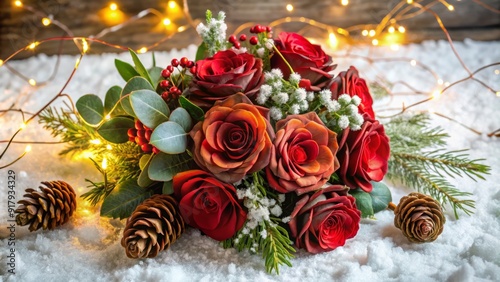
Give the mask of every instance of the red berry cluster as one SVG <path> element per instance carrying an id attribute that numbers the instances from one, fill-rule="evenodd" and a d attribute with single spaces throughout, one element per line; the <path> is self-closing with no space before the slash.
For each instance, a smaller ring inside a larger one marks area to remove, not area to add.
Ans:
<path id="1" fill-rule="evenodd" d="M 164 90 L 160 96 L 167 102 L 171 100 L 171 99 L 175 99 L 179 97 L 182 93 L 181 89 L 178 88 L 172 81 L 171 76 L 174 72 L 176 67 L 180 72 L 184 72 L 187 68 L 193 75 L 196 71 L 196 66 L 194 62 L 183 56 L 180 60 L 176 59 L 172 59 L 171 64 L 166 67 L 166 68 L 162 70 L 161 75 L 165 80 L 160 81 L 160 87 Z"/>
<path id="2" fill-rule="evenodd" d="M 151 137 L 152 131 L 151 129 L 145 126 L 139 120 L 135 120 L 135 128 L 130 128 L 127 133 L 128 133 L 129 141 L 132 142 L 136 143 L 141 147 L 142 151 L 146 153 L 150 153 L 152 152 L 156 154 L 160 152 L 161 151 L 154 146 L 150 144 L 149 143 Z"/>
<path id="3" fill-rule="evenodd" d="M 256 25 L 251 28 L 250 29 L 250 33 L 256 34 L 265 33 L 263 32 L 271 33 L 272 29 L 271 27 L 267 26 Z M 232 44 L 236 49 L 240 49 L 241 47 L 241 43 L 237 41 L 236 35 L 232 35 L 228 38 L 228 42 Z M 258 43 L 258 37 L 256 36 L 251 36 L 248 42 L 252 45 L 257 45 Z M 247 36 L 245 34 L 241 34 L 240 36 L 239 34 L 239 41 L 243 42 L 247 40 Z"/>

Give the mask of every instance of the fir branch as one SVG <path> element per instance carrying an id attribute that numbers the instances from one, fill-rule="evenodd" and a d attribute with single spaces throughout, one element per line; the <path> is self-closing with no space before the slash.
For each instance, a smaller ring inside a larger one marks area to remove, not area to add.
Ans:
<path id="1" fill-rule="evenodd" d="M 391 151 L 400 151 L 402 152 L 410 150 L 422 150 L 430 147 L 441 146 L 446 144 L 444 140 L 445 138 L 449 137 L 440 127 L 430 128 L 428 127 L 429 119 L 428 115 L 422 114 L 416 114 L 418 115 L 399 117 L 395 118 L 385 125 L 386 133 L 390 137 L 391 147 Z"/>
<path id="2" fill-rule="evenodd" d="M 267 237 L 263 240 L 262 253 L 263 257 L 265 260 L 266 271 L 270 273 L 274 270 L 279 276 L 279 266 L 285 264 L 292 268 L 290 260 L 294 257 L 292 253 L 295 252 L 288 235 L 288 233 L 282 226 L 267 223 L 266 225 Z"/>
<path id="3" fill-rule="evenodd" d="M 83 198 L 89 201 L 92 206 L 95 206 L 111 193 L 111 192 L 115 187 L 117 183 L 115 182 L 94 182 L 88 179 L 84 179 L 91 184 L 86 187 L 93 188 L 80 196 Z"/>

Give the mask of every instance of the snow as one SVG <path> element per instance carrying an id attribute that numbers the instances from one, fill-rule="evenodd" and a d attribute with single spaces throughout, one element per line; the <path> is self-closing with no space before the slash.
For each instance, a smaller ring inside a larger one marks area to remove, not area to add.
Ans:
<path id="1" fill-rule="evenodd" d="M 449 134 L 448 149 L 468 149 L 472 158 L 486 158 L 484 162 L 493 168 L 484 181 L 475 182 L 467 178 L 450 180 L 462 190 L 473 193 L 477 208 L 472 217 L 462 213 L 457 221 L 449 208 L 446 213 L 447 220 L 443 233 L 435 242 L 426 244 L 411 244 L 393 224 L 393 216 L 389 210 L 378 213 L 375 220 L 362 220 L 358 235 L 344 246 L 327 253 L 313 255 L 300 251 L 292 262 L 294 267 L 282 267 L 279 276 L 266 274 L 261 256 L 220 247 L 218 243 L 192 229 L 188 230 L 169 250 L 161 252 L 155 259 L 133 260 L 127 258 L 120 242 L 124 221 L 106 219 L 98 216 L 98 209 L 87 206 L 80 200 L 77 213 L 67 225 L 50 232 L 46 231 L 28 232 L 27 227 L 15 227 L 15 276 L 7 273 L 10 251 L 7 206 L 8 170 L 16 173 L 16 201 L 20 199 L 25 188 L 38 186 L 41 181 L 61 179 L 73 185 L 79 195 L 86 191 L 85 178 L 99 181 L 99 175 L 88 160 L 76 160 L 57 156 L 65 145 L 32 145 L 32 152 L 11 167 L 0 170 L 0 252 L 1 260 L 0 273 L 2 281 L 294 281 L 382 281 L 494 281 L 500 277 L 500 173 L 500 143 L 498 139 L 488 137 L 484 134 L 500 128 L 500 99 L 476 82 L 467 81 L 453 87 L 439 98 L 412 109 L 417 110 L 432 110 L 475 128 L 484 133 L 479 136 L 459 125 L 437 116 L 432 116 L 432 124 L 444 127 Z M 366 60 L 346 55 L 345 51 L 335 52 L 336 71 L 346 70 L 351 63 L 360 70 L 361 75 L 371 81 L 380 78 L 393 82 L 395 91 L 408 91 L 408 87 L 396 81 L 402 81 L 420 90 L 431 92 L 439 85 L 431 73 L 409 63 L 411 59 L 428 66 L 445 82 L 451 82 L 464 78 L 467 74 L 445 41 L 431 41 L 401 47 L 397 52 L 385 47 L 374 48 L 354 47 L 350 53 L 375 58 L 404 58 L 391 61 L 378 61 L 370 66 Z M 33 88 L 3 67 L 0 72 L 0 109 L 5 109 L 14 104 L 28 112 L 35 112 L 58 92 L 70 74 L 77 57 L 65 55 L 61 57 L 60 68 L 55 79 L 43 87 Z M 114 58 L 131 62 L 128 53 L 116 54 L 88 55 L 84 57 L 73 79 L 64 91 L 75 101 L 84 94 L 93 93 L 103 96 L 107 89 L 115 84 L 122 85 L 121 79 L 114 69 Z M 484 65 L 500 61 L 500 42 L 478 42 L 467 40 L 455 43 L 458 52 L 472 71 Z M 11 66 L 39 82 L 49 77 L 57 59 L 42 54 L 28 59 L 10 62 Z M 8 139 L 22 122 L 20 113 L 11 112 L 0 117 L 0 140 Z M 416 97 L 400 96 L 376 102 L 375 109 L 382 116 L 382 110 L 410 104 L 426 97 L 422 95 Z M 15 140 L 52 140 L 49 133 L 33 121 Z M 166 65 L 174 57 L 194 57 L 196 46 L 190 46 L 184 50 L 156 53 L 156 61 Z M 493 73 L 499 66 L 489 68 L 478 74 L 477 78 L 500 91 L 500 76 Z M 13 160 L 23 152 L 26 144 L 14 144 L 0 161 L 1 166 Z M 390 184 L 395 202 L 412 190 L 395 184 Z M 147 66 L 151 64 L 151 55 L 140 55 Z M 54 105 L 62 106 L 59 99 Z"/>

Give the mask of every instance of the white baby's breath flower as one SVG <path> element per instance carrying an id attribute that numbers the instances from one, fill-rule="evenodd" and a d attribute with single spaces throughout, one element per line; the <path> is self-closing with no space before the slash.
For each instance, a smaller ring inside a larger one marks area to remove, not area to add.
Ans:
<path id="1" fill-rule="evenodd" d="M 352 97 L 352 102 L 351 100 L 352 104 L 353 104 L 357 106 L 359 106 L 361 103 L 361 98 L 359 96 L 355 95 L 353 96 Z"/>
<path id="2" fill-rule="evenodd" d="M 341 115 L 338 121 L 338 126 L 342 129 L 344 129 L 348 127 L 349 125 L 349 120 L 347 116 L 343 115 Z"/>
<path id="3" fill-rule="evenodd" d="M 289 78 L 289 82 L 293 84 L 298 84 L 300 82 L 301 78 L 300 74 L 296 73 L 291 73 L 293 74 L 290 74 Z"/>
<path id="4" fill-rule="evenodd" d="M 336 112 L 341 108 L 340 104 L 336 101 L 334 100 L 330 100 L 325 106 L 329 112 Z"/>
<path id="5" fill-rule="evenodd" d="M 300 113 L 300 106 L 297 104 L 293 104 L 290 108 L 290 113 L 295 115 Z"/>
<path id="6" fill-rule="evenodd" d="M 282 222 L 285 223 L 286 223 L 290 222 L 291 218 L 292 217 L 289 216 L 282 218 Z"/>
<path id="7" fill-rule="evenodd" d="M 282 210 L 280 206 L 278 205 L 274 205 L 270 210 L 271 214 L 275 216 L 280 216 L 282 214 Z"/>
<path id="8" fill-rule="evenodd" d="M 307 93 L 305 89 L 303 88 L 299 88 L 294 91 L 294 96 L 297 101 L 299 101 L 306 100 L 307 96 Z"/>
<path id="9" fill-rule="evenodd" d="M 348 113 L 351 115 L 356 115 L 354 114 L 358 113 L 358 107 L 356 105 L 352 104 L 350 104 L 347 108 Z"/>
<path id="10" fill-rule="evenodd" d="M 271 107 L 270 110 L 270 114 L 271 118 L 273 118 L 275 120 L 280 120 L 282 117 L 283 116 L 281 111 L 280 109 L 275 107 Z"/>
<path id="11" fill-rule="evenodd" d="M 271 70 L 271 74 L 272 72 L 276 77 L 283 78 L 283 74 L 281 70 L 277 68 L 275 68 Z"/>
<path id="12" fill-rule="evenodd" d="M 306 96 L 307 101 L 311 102 L 312 101 L 313 101 L 315 97 L 314 92 L 310 91 L 311 92 L 307 92 L 307 98 Z"/>
<path id="13" fill-rule="evenodd" d="M 354 116 L 353 114 L 353 120 L 354 124 L 358 125 L 362 125 L 364 121 L 364 119 L 362 115 L 358 113 L 357 112 Z"/>
<path id="14" fill-rule="evenodd" d="M 268 50 L 272 50 L 274 45 L 274 43 L 273 39 L 267 39 L 265 42 L 264 46 L 265 44 L 265 46 Z"/>
<path id="15" fill-rule="evenodd" d="M 263 48 L 259 48 L 258 50 L 257 48 L 257 53 L 258 57 L 263 58 L 265 55 L 265 49 Z"/>
<path id="16" fill-rule="evenodd" d="M 349 96 L 351 95 L 345 94 L 343 94 L 338 97 L 338 102 L 342 105 L 347 105 L 351 103 L 351 99 L 353 99 Z"/>

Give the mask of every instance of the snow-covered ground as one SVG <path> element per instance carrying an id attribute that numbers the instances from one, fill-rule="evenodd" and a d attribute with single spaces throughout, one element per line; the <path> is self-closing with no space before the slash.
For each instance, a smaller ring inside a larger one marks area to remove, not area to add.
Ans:
<path id="1" fill-rule="evenodd" d="M 458 125 L 440 117 L 433 116 L 433 124 L 443 126 L 450 135 L 448 149 L 468 149 L 473 158 L 485 158 L 484 163 L 492 167 L 491 174 L 483 181 L 475 182 L 465 178 L 451 181 L 462 190 L 472 192 L 478 210 L 471 216 L 462 215 L 457 221 L 449 208 L 443 234 L 435 242 L 427 244 L 410 244 L 393 225 L 393 215 L 389 210 L 376 214 L 377 220 L 363 220 L 358 235 L 343 246 L 331 252 L 315 255 L 298 252 L 291 268 L 282 266 L 279 276 L 266 274 L 262 257 L 220 247 L 218 243 L 194 230 L 189 230 L 167 251 L 161 252 L 155 259 L 133 260 L 127 258 L 120 242 L 124 222 L 98 217 L 98 210 L 84 205 L 80 199 L 78 211 L 68 224 L 54 231 L 41 231 L 29 233 L 25 227 L 15 226 L 15 245 L 8 246 L 10 234 L 7 209 L 8 171 L 15 171 L 16 201 L 21 199 L 25 188 L 38 186 L 41 181 L 61 179 L 73 185 L 80 194 L 86 191 L 85 178 L 99 181 L 99 175 L 88 160 L 76 160 L 57 156 L 65 145 L 32 145 L 32 152 L 9 168 L 0 170 L 0 275 L 2 281 L 295 281 L 481 281 L 499 280 L 500 275 L 500 170 L 500 139 L 477 135 Z M 357 66 L 362 75 L 372 81 L 381 78 L 391 82 L 402 81 L 419 90 L 431 92 L 439 85 L 430 73 L 410 64 L 410 58 L 429 66 L 445 82 L 452 82 L 468 76 L 452 53 L 447 42 L 441 41 L 404 46 L 395 52 L 385 47 L 376 48 L 356 47 L 351 53 L 371 57 L 408 58 L 404 60 L 380 62 L 370 66 L 364 59 L 349 57 L 342 58 L 342 51 L 336 53 L 337 71 L 345 70 L 351 64 Z M 490 132 L 500 127 L 500 99 L 476 82 L 467 81 L 452 88 L 437 99 L 423 105 L 417 109 L 434 111 L 453 118 L 482 132 Z M 13 105 L 28 112 L 35 112 L 58 92 L 66 80 L 76 61 L 75 56 L 61 56 L 61 65 L 56 78 L 47 85 L 35 89 L 8 71 L 5 66 L 0 68 L 0 111 Z M 114 68 L 114 58 L 130 61 L 127 52 L 122 54 L 85 55 L 75 76 L 64 92 L 69 94 L 75 102 L 82 94 L 94 93 L 103 96 L 109 86 L 123 83 Z M 500 42 L 482 42 L 466 41 L 456 44 L 457 50 L 472 71 L 484 65 L 500 61 Z M 28 59 L 10 62 L 11 66 L 37 81 L 48 79 L 57 58 L 39 55 Z M 19 112 L 0 116 L 0 140 L 8 139 L 23 121 Z M 52 140 L 49 133 L 34 121 L 17 136 L 16 140 Z M 403 100 L 406 106 L 426 96 L 399 96 L 391 100 L 387 99 L 376 102 L 376 110 L 399 107 Z M 193 58 L 197 47 L 191 46 L 185 50 L 156 53 L 157 63 L 166 65 L 174 57 L 188 56 Z M 500 87 L 500 75 L 494 73 L 500 66 L 496 66 L 479 73 L 476 77 L 499 91 Z M 16 158 L 25 148 L 25 144 L 14 144 L 0 162 L 1 166 Z M 412 190 L 392 184 L 394 202 Z M 8 273 L 10 257 L 11 253 L 15 254 L 15 276 Z M 396 83 L 393 89 L 397 92 L 409 91 L 403 84 Z M 151 65 L 151 55 L 141 55 L 146 65 Z"/>

